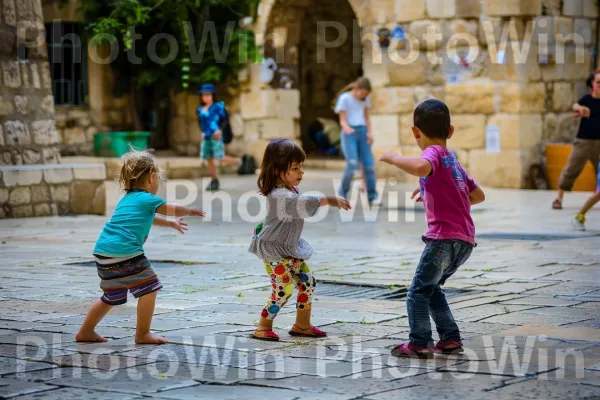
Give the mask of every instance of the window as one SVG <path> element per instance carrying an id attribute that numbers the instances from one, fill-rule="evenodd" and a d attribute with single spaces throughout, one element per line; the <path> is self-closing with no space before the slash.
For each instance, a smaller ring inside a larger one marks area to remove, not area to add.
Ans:
<path id="1" fill-rule="evenodd" d="M 86 42 L 83 33 L 82 24 L 66 22 L 55 22 L 46 25 L 48 50 L 54 99 L 56 105 L 69 105 L 80 106 L 86 104 L 88 94 Z"/>

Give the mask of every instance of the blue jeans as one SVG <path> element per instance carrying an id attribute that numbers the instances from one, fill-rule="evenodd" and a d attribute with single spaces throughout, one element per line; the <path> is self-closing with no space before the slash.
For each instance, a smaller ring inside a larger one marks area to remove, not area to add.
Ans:
<path id="1" fill-rule="evenodd" d="M 352 126 L 355 131 L 351 134 L 341 133 L 341 147 L 347 163 L 338 193 L 342 197 L 347 198 L 350 190 L 355 171 L 359 169 L 359 164 L 362 164 L 366 177 L 368 200 L 373 201 L 377 198 L 374 155 L 371 150 L 371 145 L 367 143 L 367 126 Z"/>
<path id="2" fill-rule="evenodd" d="M 449 306 L 442 288 L 446 280 L 455 273 L 458 268 L 467 261 L 471 254 L 474 246 L 466 242 L 457 240 L 425 240 L 426 245 L 408 293 L 407 304 L 407 309 L 410 328 L 410 341 L 414 344 L 420 346 L 433 346 L 433 341 L 430 320 L 430 314 L 434 321 L 441 341 L 455 340 L 460 341 L 460 333 Z"/>

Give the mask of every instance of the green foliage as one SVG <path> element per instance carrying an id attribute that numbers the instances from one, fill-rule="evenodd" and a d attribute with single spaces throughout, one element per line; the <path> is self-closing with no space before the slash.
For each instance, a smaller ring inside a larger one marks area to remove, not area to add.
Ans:
<path id="1" fill-rule="evenodd" d="M 116 80 L 121 87 L 115 90 L 123 93 L 134 87 L 139 89 L 159 83 L 173 88 L 188 87 L 194 89 L 204 81 L 221 82 L 235 79 L 238 70 L 246 64 L 259 59 L 252 32 L 240 26 L 239 21 L 247 16 L 255 15 L 259 0 L 81 0 L 81 10 L 92 45 L 118 45 L 119 53 L 112 66 L 117 75 Z M 156 50 L 154 55 L 148 48 Z"/>

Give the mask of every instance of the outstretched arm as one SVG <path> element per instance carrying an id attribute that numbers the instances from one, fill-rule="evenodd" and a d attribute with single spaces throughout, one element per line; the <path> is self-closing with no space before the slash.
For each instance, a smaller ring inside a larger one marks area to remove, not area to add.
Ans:
<path id="1" fill-rule="evenodd" d="M 168 216 L 180 217 L 185 216 L 205 216 L 205 212 L 197 208 L 187 208 L 175 203 L 168 203 L 164 204 L 156 209 L 156 213 Z"/>
<path id="2" fill-rule="evenodd" d="M 390 152 L 383 155 L 380 161 L 395 166 L 400 169 L 412 175 L 419 177 L 426 177 L 430 175 L 432 170 L 432 164 L 427 160 L 422 158 L 401 156 L 392 152 Z"/>

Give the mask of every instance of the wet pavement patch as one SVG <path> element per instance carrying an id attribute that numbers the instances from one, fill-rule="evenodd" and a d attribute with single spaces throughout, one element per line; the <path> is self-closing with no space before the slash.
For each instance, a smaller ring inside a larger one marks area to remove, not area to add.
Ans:
<path id="1" fill-rule="evenodd" d="M 502 232 L 492 232 L 490 233 L 477 234 L 477 239 L 506 240 L 538 241 L 543 241 L 566 240 L 599 237 L 600 233 L 536 233 Z"/>

